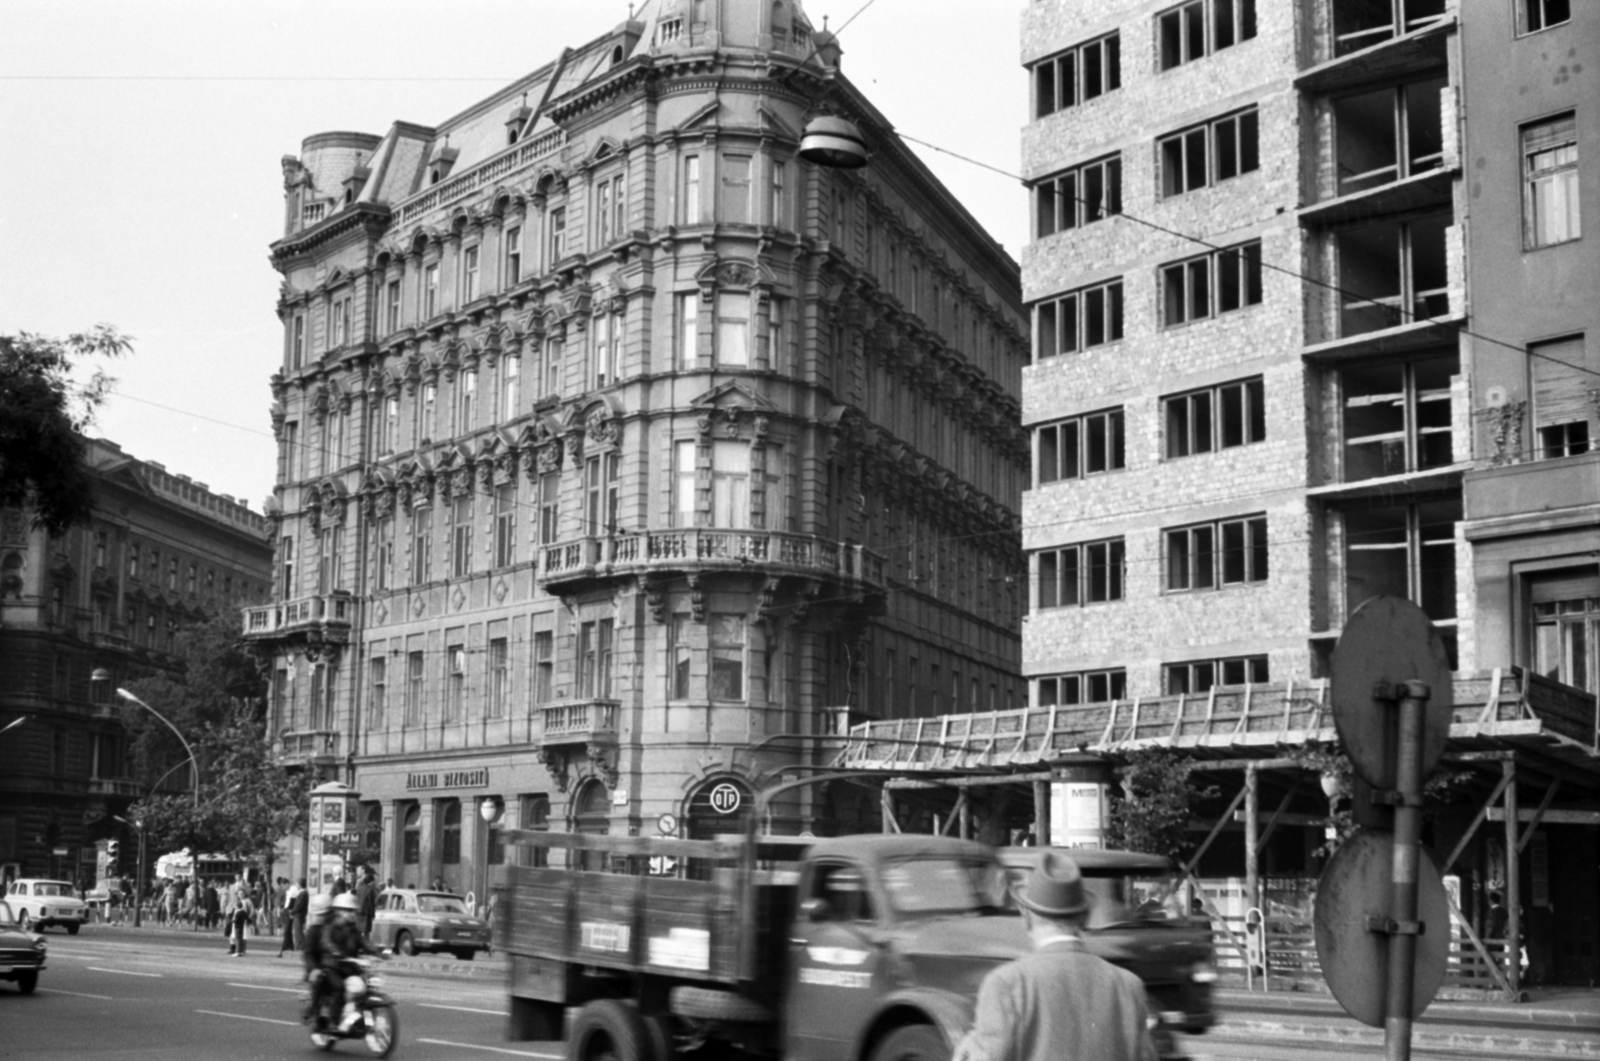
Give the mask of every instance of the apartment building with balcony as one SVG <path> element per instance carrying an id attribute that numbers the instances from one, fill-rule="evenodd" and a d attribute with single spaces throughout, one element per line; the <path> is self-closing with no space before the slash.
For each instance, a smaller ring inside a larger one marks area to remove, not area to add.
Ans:
<path id="1" fill-rule="evenodd" d="M 734 828 L 762 786 L 827 760 L 848 721 L 1019 703 L 1021 576 L 1017 513 L 1028 460 L 1018 394 L 1028 346 L 1015 264 L 895 136 L 889 122 L 841 72 L 838 42 L 811 26 L 798 2 L 651 0 L 627 21 L 430 128 L 399 121 L 386 134 L 319 133 L 283 163 L 287 219 L 272 257 L 282 276 L 283 368 L 271 381 L 281 460 L 275 503 L 275 602 L 245 611 L 244 630 L 273 659 L 272 729 L 284 760 L 356 786 L 366 853 L 386 878 L 473 890 L 499 878 L 498 827 L 707 836 Z M 876 829 L 878 800 L 841 786 L 801 789 L 774 808 L 777 831 Z M 861 125 L 873 151 L 864 170 L 822 169 L 797 156 L 806 121 L 827 112 Z"/>
<path id="2" fill-rule="evenodd" d="M 15 724 L 0 740 L 0 876 L 56 876 L 76 881 L 81 873 L 94 874 L 95 841 L 124 834 L 114 817 L 143 795 L 151 778 L 138 778 L 128 752 L 127 737 L 108 699 L 111 690 L 129 679 L 177 667 L 177 637 L 183 625 L 268 598 L 272 559 L 266 516 L 154 461 L 139 460 L 105 439 L 91 439 L 84 456 L 93 480 L 94 504 L 89 522 L 55 538 L 32 526 L 29 512 L 0 508 L 0 730 Z M 188 782 L 185 770 L 170 781 L 179 792 Z M 104 667 L 112 681 L 91 682 L 91 675 Z"/>
<path id="3" fill-rule="evenodd" d="M 1033 203 L 1033 241 L 1023 252 L 1024 298 L 1033 316 L 1034 360 L 1024 372 L 1023 405 L 1035 463 L 1022 510 L 1031 589 L 1022 653 L 1033 707 L 1163 697 L 1205 698 L 1270 682 L 1281 693 L 1323 677 L 1344 620 L 1367 597 L 1384 592 L 1415 600 L 1436 624 L 1460 678 L 1522 668 L 1571 687 L 1550 707 L 1581 721 L 1595 712 L 1600 480 L 1592 443 L 1600 393 L 1593 239 L 1583 239 L 1584 200 L 1594 215 L 1595 89 L 1581 67 L 1600 43 L 1600 8 L 1559 0 L 1031 0 L 1024 15 L 1023 59 L 1032 83 L 1022 152 Z M 1581 844 L 1586 868 L 1556 885 L 1545 871 L 1525 931 L 1550 961 L 1593 973 L 1598 938 L 1593 828 L 1529 827 L 1533 845 Z M 1594 784 L 1593 767 L 1574 776 L 1536 751 L 1510 751 L 1525 777 Z M 1585 917 L 1563 953 L 1537 922 L 1554 904 Z M 1311 857 L 1280 839 L 1261 856 L 1279 872 L 1301 872 Z M 1479 883 L 1496 879 L 1493 850 L 1471 848 Z"/>

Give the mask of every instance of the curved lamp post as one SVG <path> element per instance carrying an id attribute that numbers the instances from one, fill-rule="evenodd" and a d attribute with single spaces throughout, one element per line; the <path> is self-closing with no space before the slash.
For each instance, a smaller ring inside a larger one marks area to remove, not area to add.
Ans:
<path id="1" fill-rule="evenodd" d="M 484 832 L 485 838 L 482 875 L 483 889 L 480 898 L 484 911 L 484 917 L 487 922 L 489 884 L 489 855 L 492 845 L 492 839 L 489 834 L 501 812 L 501 805 L 493 796 L 483 798 L 479 806 L 480 817 L 485 824 Z"/>
<path id="2" fill-rule="evenodd" d="M 199 809 L 199 788 L 198 761 L 189 743 L 178 729 L 158 711 L 128 691 L 119 687 L 115 689 L 117 696 L 150 712 L 173 732 L 185 749 L 190 761 L 193 785 L 193 801 L 195 809 Z M 91 682 L 106 682 L 110 680 L 109 672 L 102 668 L 96 668 L 91 675 Z"/>

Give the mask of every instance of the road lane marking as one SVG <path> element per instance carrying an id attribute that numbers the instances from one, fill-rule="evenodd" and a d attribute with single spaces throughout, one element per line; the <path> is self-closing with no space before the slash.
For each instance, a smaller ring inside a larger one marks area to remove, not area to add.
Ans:
<path id="1" fill-rule="evenodd" d="M 560 1061 L 565 1055 L 561 1053 L 543 1053 L 456 1042 L 426 1038 L 418 1038 L 416 1042 L 462 1049 L 468 1049 L 524 1057 L 542 1058 L 548 1061 Z"/>
<path id="2" fill-rule="evenodd" d="M 37 989 L 42 993 L 54 993 L 72 996 L 79 997 L 110 1001 L 115 1000 L 112 996 L 108 996 L 63 990 L 51 988 L 41 988 Z"/>
<path id="3" fill-rule="evenodd" d="M 508 1011 L 497 1010 L 464 1006 L 418 1003 L 419 1007 L 477 1013 L 499 1016 L 509 1016 Z"/>
<path id="4" fill-rule="evenodd" d="M 236 1014 L 202 1009 L 197 1009 L 193 1012 L 202 1014 L 276 1024 L 290 1026 L 299 1026 L 301 1022 L 280 1020 L 256 1016 Z"/>
<path id="5" fill-rule="evenodd" d="M 274 991 L 299 995 L 303 993 L 301 989 L 295 988 L 291 988 L 235 982 L 228 982 L 224 985 L 250 989 L 261 990 Z"/>
<path id="6" fill-rule="evenodd" d="M 163 978 L 165 974 L 138 972 L 91 966 L 86 968 L 90 971 L 94 971 L 147 978 Z"/>

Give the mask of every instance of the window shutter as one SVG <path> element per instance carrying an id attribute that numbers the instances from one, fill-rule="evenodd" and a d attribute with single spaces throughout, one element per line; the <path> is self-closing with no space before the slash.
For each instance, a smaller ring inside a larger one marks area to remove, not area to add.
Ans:
<path id="1" fill-rule="evenodd" d="M 1532 348 L 1531 367 L 1533 380 L 1534 424 L 1536 428 L 1588 419 L 1590 406 L 1589 391 L 1600 385 L 1600 379 L 1587 370 L 1583 338 L 1579 337 L 1539 345 Z"/>

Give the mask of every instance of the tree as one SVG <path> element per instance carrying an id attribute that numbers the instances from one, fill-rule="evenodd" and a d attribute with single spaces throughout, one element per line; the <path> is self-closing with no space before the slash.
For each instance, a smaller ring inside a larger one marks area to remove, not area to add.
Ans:
<path id="1" fill-rule="evenodd" d="M 304 829 L 310 785 L 304 773 L 289 773 L 273 762 L 263 711 L 267 686 L 260 665 L 241 638 L 235 616 L 226 614 L 187 628 L 179 638 L 183 666 L 178 674 L 147 678 L 130 683 L 132 692 L 157 710 L 185 734 L 200 765 L 198 808 L 192 793 L 151 795 L 130 808 L 130 817 L 145 826 L 148 841 L 157 851 L 189 847 L 193 851 L 233 854 L 270 863 L 272 851 L 283 836 Z M 160 721 L 131 704 L 123 710 L 138 775 L 152 785 L 169 766 L 187 761 L 181 745 Z"/>
<path id="2" fill-rule="evenodd" d="M 1123 792 L 1112 796 L 1109 814 L 1108 838 L 1112 847 L 1132 851 L 1164 855 L 1178 862 L 1193 848 L 1187 828 L 1195 803 L 1216 797 L 1216 786 L 1199 786 L 1192 779 L 1194 763 L 1172 749 L 1146 748 L 1131 752 L 1123 776 Z"/>
<path id="3" fill-rule="evenodd" d="M 79 385 L 70 377 L 74 361 L 97 356 L 116 357 L 131 351 L 131 341 L 107 324 L 61 340 L 25 332 L 0 336 L 0 507 L 26 507 L 34 513 L 34 523 L 55 536 L 88 519 L 92 505 L 92 480 L 84 463 L 85 442 L 82 434 L 92 423 L 114 380 L 97 367 L 86 384 Z"/>

